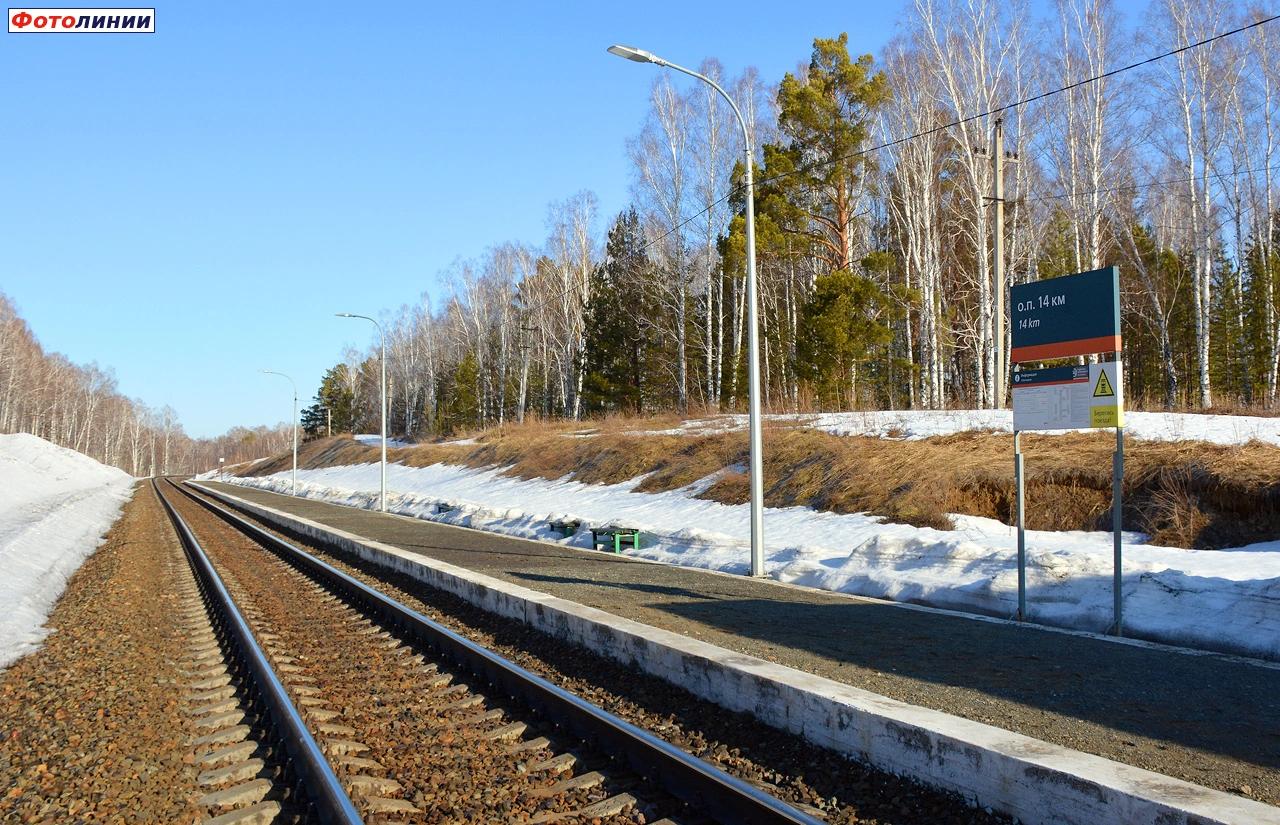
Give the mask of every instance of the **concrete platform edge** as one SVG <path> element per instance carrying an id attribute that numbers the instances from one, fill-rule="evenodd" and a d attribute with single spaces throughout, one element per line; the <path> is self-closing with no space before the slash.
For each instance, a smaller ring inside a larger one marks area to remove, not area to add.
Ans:
<path id="1" fill-rule="evenodd" d="M 1155 825 L 1280 822 L 1278 808 L 926 708 L 909 705 L 864 690 L 702 642 L 335 529 L 201 485 L 192 485 L 248 514 L 410 576 L 496 614 L 519 620 L 540 630 L 638 668 L 730 709 L 747 712 L 768 724 L 896 774 L 958 793 L 974 804 L 1010 814 L 1025 823 L 1151 823 Z"/>

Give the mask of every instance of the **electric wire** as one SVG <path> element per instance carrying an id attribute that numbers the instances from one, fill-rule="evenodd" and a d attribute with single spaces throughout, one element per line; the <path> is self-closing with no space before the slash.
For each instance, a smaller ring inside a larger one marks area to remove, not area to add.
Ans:
<path id="1" fill-rule="evenodd" d="M 1139 191 L 1158 187 L 1188 183 L 1198 180 L 1202 177 L 1215 179 L 1219 181 L 1269 171 L 1280 171 L 1280 166 L 1266 166 L 1229 172 L 1215 172 L 1176 179 L 1127 184 L 1072 193 L 1041 195 L 1016 199 L 1020 203 L 1035 203 L 1056 200 L 1069 200 L 1095 194 L 1109 194 L 1118 192 Z M 1008 199 L 1011 203 L 1015 199 Z"/>
<path id="2" fill-rule="evenodd" d="M 1279 13 L 1177 48 L 1013 102 L 848 154 L 815 161 L 798 168 L 753 181 L 753 188 L 789 177 L 893 147 L 977 120 L 995 115 L 1106 79 L 1250 30 L 1280 19 Z M 737 185 L 696 213 L 684 219 L 644 245 L 637 251 L 644 252 L 662 242 L 693 221 L 701 217 L 742 190 L 743 186 Z M 576 285 L 524 309 L 527 313 L 541 308 L 578 290 Z M 1117 187 L 1116 190 L 1167 185 L 1171 182 L 1152 182 L 1131 187 Z M 1035 201 L 1072 197 L 1060 195 L 1038 196 Z M 1077 193 L 1076 197 L 1091 193 Z M 1030 197 L 1023 202 L 1033 202 Z M 1184 180 L 1170 183 L 1188 182 Z"/>

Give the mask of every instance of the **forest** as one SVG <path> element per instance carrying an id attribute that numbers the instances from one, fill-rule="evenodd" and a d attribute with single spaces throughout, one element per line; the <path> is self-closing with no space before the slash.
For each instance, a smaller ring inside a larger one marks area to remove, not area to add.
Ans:
<path id="1" fill-rule="evenodd" d="M 798 70 L 770 80 L 749 67 L 732 76 L 712 57 L 697 66 L 738 100 L 754 147 L 763 380 L 765 409 L 777 412 L 844 409 L 994 407 L 1008 400 L 1008 341 L 995 320 L 1012 284 L 1114 265 L 1120 267 L 1127 396 L 1134 407 L 1196 410 L 1276 407 L 1280 364 L 1276 167 L 1280 141 L 1280 31 L 1266 9 L 1227 0 L 1153 0 L 1136 20 L 1122 20 L 1108 0 L 1058 0 L 1048 19 L 1034 19 L 1027 3 L 990 0 L 914 0 L 903 9 L 897 37 L 876 56 L 853 52 L 847 34 L 816 38 Z M 615 412 L 742 410 L 745 391 L 743 138 L 731 111 L 709 86 L 655 70 L 645 122 L 627 142 L 633 202 L 619 215 L 602 215 L 590 190 L 549 205 L 543 245 L 498 240 L 476 260 L 459 260 L 445 276 L 446 288 L 385 315 L 391 430 L 420 437 L 536 416 L 573 418 Z M 307 431 L 377 429 L 377 342 L 366 351 L 347 351 L 326 375 L 307 417 Z M 1002 267 L 995 260 L 995 167 L 1003 187 Z"/>
<path id="2" fill-rule="evenodd" d="M 60 446 L 72 449 L 139 477 L 157 474 L 186 474 L 218 467 L 221 458 L 229 465 L 283 452 L 291 443 L 292 429 L 289 425 L 236 427 L 215 438 L 193 438 L 184 432 L 175 410 L 167 405 L 157 410 L 120 392 L 112 372 L 95 364 L 77 365 L 59 353 L 46 352 L 12 301 L 0 292 L 0 433 L 28 432 Z"/>

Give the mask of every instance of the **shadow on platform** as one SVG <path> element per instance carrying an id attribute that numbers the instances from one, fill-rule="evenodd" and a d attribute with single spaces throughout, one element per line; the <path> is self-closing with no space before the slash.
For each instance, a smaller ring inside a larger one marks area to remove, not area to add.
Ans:
<path id="1" fill-rule="evenodd" d="M 1280 732 L 1265 720 L 1280 719 L 1280 671 L 1211 655 L 1181 654 L 1056 632 L 1035 626 L 983 621 L 871 602 L 814 603 L 800 600 L 722 598 L 681 587 L 512 572 L 536 587 L 538 582 L 625 589 L 658 597 L 645 607 L 734 636 L 748 638 L 772 647 L 796 650 L 814 657 L 804 668 L 834 680 L 865 685 L 870 681 L 846 670 L 849 666 L 913 681 L 970 691 L 1120 731 L 1237 758 L 1270 769 L 1280 768 Z"/>

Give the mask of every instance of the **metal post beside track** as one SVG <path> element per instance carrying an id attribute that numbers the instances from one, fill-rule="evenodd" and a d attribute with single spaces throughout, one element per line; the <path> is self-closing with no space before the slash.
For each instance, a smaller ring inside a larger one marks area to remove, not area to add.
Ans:
<path id="1" fill-rule="evenodd" d="M 1114 616 L 1113 633 L 1117 636 L 1123 636 L 1122 543 L 1122 514 L 1124 446 L 1124 427 L 1116 427 L 1116 448 L 1113 454 L 1113 475 L 1112 484 L 1113 498 L 1112 517 L 1113 539 L 1113 612 Z"/>
<path id="2" fill-rule="evenodd" d="M 1021 451 L 1020 431 L 1014 430 L 1014 463 L 1016 494 L 1015 512 L 1017 545 L 1017 596 L 1018 604 L 1016 617 L 1018 621 L 1025 621 L 1027 617 L 1026 606 L 1026 566 L 1024 457 Z"/>

